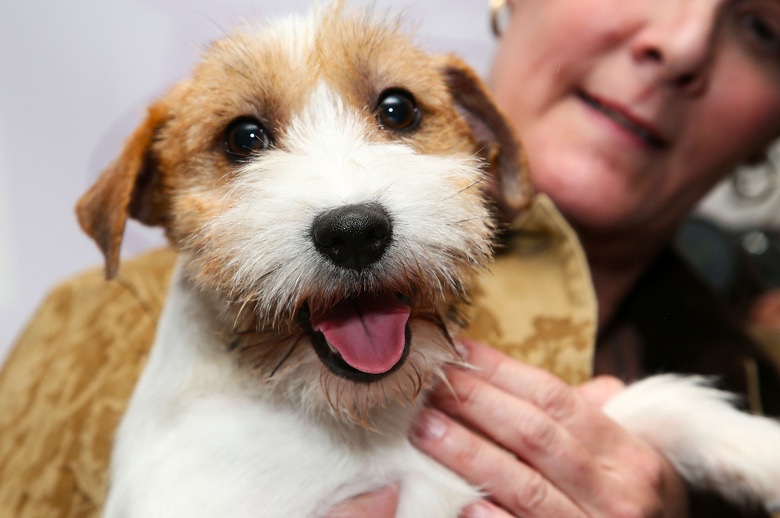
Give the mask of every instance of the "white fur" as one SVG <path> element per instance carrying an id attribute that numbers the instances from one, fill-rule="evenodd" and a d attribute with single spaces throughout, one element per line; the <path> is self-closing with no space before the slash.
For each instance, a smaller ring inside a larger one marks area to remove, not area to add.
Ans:
<path id="1" fill-rule="evenodd" d="M 392 483 L 400 483 L 401 492 L 397 517 L 456 517 L 460 508 L 476 497 L 476 492 L 457 477 L 414 449 L 406 439 L 414 408 L 397 404 L 385 408 L 373 432 L 339 421 L 329 414 L 314 415 L 299 407 L 284 404 L 262 390 L 262 384 L 241 371 L 211 334 L 215 314 L 178 268 L 159 327 L 157 340 L 118 433 L 113 457 L 111 489 L 104 517 L 204 517 L 228 516 L 232 518 L 289 517 L 317 517 L 342 499 Z"/>
<path id="2" fill-rule="evenodd" d="M 681 476 L 694 486 L 716 491 L 737 504 L 762 504 L 769 508 L 780 508 L 780 422 L 738 411 L 732 406 L 734 395 L 713 388 L 704 378 L 669 375 L 658 375 L 633 384 L 607 403 L 604 409 L 605 413 L 623 425 L 626 429 L 649 442 L 666 456 Z"/>

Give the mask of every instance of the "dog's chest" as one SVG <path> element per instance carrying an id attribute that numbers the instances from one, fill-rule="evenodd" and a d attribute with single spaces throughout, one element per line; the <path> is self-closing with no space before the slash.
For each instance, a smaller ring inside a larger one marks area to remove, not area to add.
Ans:
<path id="1" fill-rule="evenodd" d="M 399 404 L 383 409 L 376 431 L 340 421 L 332 415 L 322 416 L 261 391 L 261 386 L 238 382 L 241 374 L 223 353 L 217 353 L 216 334 L 206 328 L 209 321 L 198 298 L 184 284 L 175 282 L 158 330 L 158 337 L 119 431 L 112 467 L 112 487 L 104 516 L 111 518 L 116 516 L 261 517 L 319 517 L 329 508 L 349 497 L 390 484 L 399 484 L 401 493 L 397 516 L 453 517 L 476 493 L 460 479 L 421 454 L 408 442 L 407 433 L 416 408 Z"/>
<path id="2" fill-rule="evenodd" d="M 135 476 L 144 478 L 150 492 L 137 499 L 123 495 L 122 509 L 132 508 L 131 516 L 156 516 L 161 509 L 167 509 L 165 516 L 302 517 L 321 517 L 328 508 L 352 496 L 390 484 L 398 484 L 402 490 L 398 516 L 419 516 L 420 509 L 430 507 L 428 516 L 457 517 L 457 510 L 473 496 L 471 490 L 456 477 L 424 457 L 411 446 L 404 436 L 385 436 L 363 430 L 337 430 L 320 425 L 294 413 L 257 400 L 213 397 L 194 402 L 168 431 L 157 430 L 155 443 L 151 448 L 145 440 L 143 450 L 132 448 L 127 452 L 133 459 Z M 122 426 L 125 438 L 134 434 L 132 419 Z M 123 480 L 114 480 L 120 488 Z"/>

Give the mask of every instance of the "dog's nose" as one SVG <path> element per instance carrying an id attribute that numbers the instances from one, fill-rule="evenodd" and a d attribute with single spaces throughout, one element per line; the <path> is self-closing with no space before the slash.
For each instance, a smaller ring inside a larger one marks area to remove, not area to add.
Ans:
<path id="1" fill-rule="evenodd" d="M 392 224 L 389 216 L 379 204 L 357 204 L 345 206 L 330 210 L 316 217 L 312 229 L 312 236 L 317 250 L 337 266 L 360 271 L 381 258 L 392 239 Z"/>

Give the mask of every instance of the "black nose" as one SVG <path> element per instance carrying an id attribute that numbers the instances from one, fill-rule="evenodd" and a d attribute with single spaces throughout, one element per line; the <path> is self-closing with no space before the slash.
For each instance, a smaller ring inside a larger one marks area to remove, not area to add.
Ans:
<path id="1" fill-rule="evenodd" d="M 316 217 L 312 229 L 312 235 L 316 249 L 337 266 L 360 271 L 381 258 L 392 239 L 392 226 L 389 216 L 382 207 L 376 204 L 359 204 L 345 206 L 330 210 Z"/>

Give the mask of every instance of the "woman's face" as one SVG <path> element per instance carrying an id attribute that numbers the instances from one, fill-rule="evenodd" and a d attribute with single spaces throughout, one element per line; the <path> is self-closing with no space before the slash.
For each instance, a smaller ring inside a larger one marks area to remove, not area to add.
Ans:
<path id="1" fill-rule="evenodd" d="M 569 218 L 584 229 L 609 232 L 632 231 L 641 228 L 670 228 L 708 189 L 739 162 L 759 155 L 780 132 L 780 0 L 515 0 L 510 21 L 498 49 L 491 79 L 497 98 L 513 120 L 527 151 L 536 188 L 549 194 Z"/>

